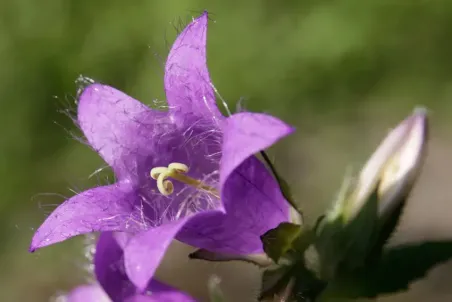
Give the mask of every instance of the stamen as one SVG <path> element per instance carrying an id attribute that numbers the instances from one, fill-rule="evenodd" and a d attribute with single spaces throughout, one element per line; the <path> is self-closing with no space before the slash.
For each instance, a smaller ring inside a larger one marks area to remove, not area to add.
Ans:
<path id="1" fill-rule="evenodd" d="M 165 173 L 161 173 L 158 178 L 157 181 L 157 186 L 161 194 L 167 196 L 173 193 L 174 191 L 174 186 L 172 182 L 170 180 L 166 180 L 167 177 L 169 177 L 169 175 Z"/>
<path id="2" fill-rule="evenodd" d="M 157 180 L 160 174 L 164 173 L 169 169 L 165 167 L 156 167 L 151 170 L 150 174 L 153 179 Z"/>
<path id="3" fill-rule="evenodd" d="M 180 182 L 199 189 L 203 190 L 217 198 L 220 198 L 219 192 L 214 188 L 204 183 L 200 180 L 194 179 L 184 174 L 189 171 L 189 167 L 187 165 L 180 163 L 172 163 L 167 167 L 156 167 L 150 170 L 150 174 L 153 179 L 157 180 L 157 187 L 159 191 L 162 195 L 168 196 L 174 192 L 174 186 L 171 180 L 167 178 L 171 178 Z"/>
<path id="4" fill-rule="evenodd" d="M 170 165 L 169 163 L 168 169 L 172 169 L 178 172 L 179 173 L 187 173 L 189 170 L 188 166 L 184 164 L 180 163 L 171 163 Z"/>

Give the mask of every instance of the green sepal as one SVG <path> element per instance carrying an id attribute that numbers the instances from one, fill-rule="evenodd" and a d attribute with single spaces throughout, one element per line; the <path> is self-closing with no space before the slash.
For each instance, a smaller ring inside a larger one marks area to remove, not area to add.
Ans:
<path id="1" fill-rule="evenodd" d="M 380 218 L 378 224 L 378 231 L 371 251 L 370 251 L 366 261 L 369 262 L 373 262 L 378 261 L 388 240 L 389 240 L 394 231 L 398 225 L 406 203 L 407 197 L 403 197 L 403 201 L 399 202 L 397 207 L 392 211 L 389 216 L 384 219 Z"/>
<path id="2" fill-rule="evenodd" d="M 263 248 L 266 254 L 277 264 L 281 258 L 291 252 L 297 257 L 298 256 L 302 257 L 305 250 L 313 242 L 314 236 L 312 231 L 299 225 L 286 222 L 284 222 L 279 224 L 276 228 L 270 230 L 261 236 L 261 240 L 263 244 Z"/>
<path id="3" fill-rule="evenodd" d="M 333 219 L 327 216 L 321 221 L 317 231 L 316 249 L 319 255 L 320 267 L 320 277 L 325 280 L 330 280 L 335 278 L 342 270 L 349 271 L 362 266 L 366 263 L 369 255 L 373 249 L 378 233 L 378 198 L 376 190 L 370 196 L 362 208 L 351 221 L 347 221 L 344 215 L 338 215 Z"/>

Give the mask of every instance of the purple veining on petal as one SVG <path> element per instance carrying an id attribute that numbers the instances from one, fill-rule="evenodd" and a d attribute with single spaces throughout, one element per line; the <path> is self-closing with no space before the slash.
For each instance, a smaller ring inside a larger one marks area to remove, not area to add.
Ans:
<path id="1" fill-rule="evenodd" d="M 158 146 L 170 146 L 174 138 L 171 134 L 177 131 L 177 127 L 168 116 L 166 112 L 151 109 L 122 92 L 110 86 L 98 84 L 91 84 L 80 94 L 78 106 L 78 123 L 89 143 L 113 169 L 118 178 L 136 182 L 140 180 L 143 176 L 142 165 L 156 161 L 155 156 L 160 152 L 161 156 L 165 156 L 165 150 Z"/>
<path id="2" fill-rule="evenodd" d="M 264 114 L 246 112 L 235 114 L 228 118 L 223 126 L 223 139 L 221 165 L 221 186 L 226 180 L 234 169 L 240 165 L 245 159 L 260 151 L 269 147 L 282 138 L 292 133 L 295 129 L 289 126 L 277 118 Z"/>
<path id="3" fill-rule="evenodd" d="M 94 260 L 96 277 L 100 285 L 113 302 L 128 301 L 196 301 L 188 295 L 178 290 L 160 282 L 152 278 L 153 272 L 147 275 L 142 288 L 137 288 L 126 273 L 126 265 L 141 266 L 146 267 L 150 261 L 156 265 L 158 265 L 166 247 L 161 247 L 157 244 L 151 245 L 147 250 L 136 244 L 144 238 L 137 239 L 126 233 L 121 233 L 103 232 L 100 237 L 97 244 Z M 155 230 L 153 234 L 148 232 L 148 239 L 157 241 L 170 242 L 173 237 L 174 230 L 168 230 L 169 226 L 166 230 Z"/>
<path id="4" fill-rule="evenodd" d="M 141 233 L 131 238 L 124 250 L 125 261 L 125 267 L 127 274 L 132 282 L 140 289 L 145 289 L 160 263 L 163 258 L 166 251 L 173 239 L 189 218 L 190 217 L 185 217 L 174 222 L 163 225 L 160 226 Z"/>
<path id="5" fill-rule="evenodd" d="M 131 232 L 135 232 L 146 228 L 146 222 L 141 220 L 141 214 L 136 211 L 135 206 L 138 198 L 128 183 L 118 183 L 108 186 L 97 187 L 80 193 L 71 198 L 55 209 L 51 214 L 35 233 L 29 251 L 33 251 L 41 247 L 62 241 L 76 235 L 92 232 L 101 231 L 110 231 L 127 230 Z M 146 214 L 147 217 L 155 217 L 155 213 L 149 210 Z"/>
<path id="6" fill-rule="evenodd" d="M 227 215 L 206 215 L 202 218 L 195 217 L 183 228 L 177 238 L 186 243 L 214 252 L 242 254 L 259 253 L 263 251 L 260 236 L 268 230 L 275 227 L 280 223 L 288 220 L 289 214 L 289 203 L 283 198 L 279 187 L 271 174 L 265 167 L 265 165 L 252 155 L 270 146 L 283 137 L 293 132 L 293 128 L 273 117 L 264 114 L 240 113 L 227 118 L 224 124 L 220 179 L 222 187 L 222 201 Z"/>
<path id="7" fill-rule="evenodd" d="M 259 236 L 280 222 L 288 219 L 288 207 L 273 176 L 253 154 L 272 145 L 281 138 L 291 133 L 292 128 L 275 118 L 262 114 L 240 113 L 227 118 L 222 117 L 217 108 L 206 65 L 206 44 L 207 14 L 205 13 L 189 25 L 178 37 L 170 53 L 165 72 L 165 87 L 170 108 L 168 112 L 153 110 L 123 93 L 107 85 L 93 84 L 84 89 L 80 97 L 78 112 L 78 122 L 90 144 L 114 170 L 118 180 L 114 185 L 95 188 L 76 195 L 59 206 L 46 220 L 33 237 L 31 250 L 61 241 L 73 236 L 93 231 L 125 231 L 134 239 L 119 242 L 121 250 L 125 249 L 125 265 L 128 276 L 137 287 L 144 288 L 158 265 L 170 241 L 175 236 L 186 243 L 213 251 L 244 254 L 262 251 Z M 173 180 L 175 193 L 165 197 L 157 191 L 156 181 L 148 175 L 153 167 L 165 167 L 174 162 L 182 163 L 189 166 L 188 176 L 202 181 L 220 192 L 222 201 L 205 192 Z M 154 255 L 154 260 L 146 262 L 147 255 Z"/>
<path id="8" fill-rule="evenodd" d="M 120 300 L 134 295 L 138 293 L 136 287 L 131 283 L 126 274 L 124 266 L 124 260 L 123 249 L 131 236 L 125 233 L 102 232 L 97 243 L 94 258 L 94 266 L 96 278 L 97 280 L 104 290 L 112 300 Z"/>
<path id="9" fill-rule="evenodd" d="M 170 111 L 177 115 L 187 116 L 186 113 L 193 113 L 204 118 L 208 117 L 217 121 L 221 121 L 223 117 L 216 105 L 215 97 L 206 62 L 206 42 L 208 15 L 206 11 L 185 28 L 176 39 L 169 53 L 166 64 L 164 81 L 167 100 L 170 107 Z"/>
<path id="10" fill-rule="evenodd" d="M 238 254 L 250 254 L 263 252 L 260 236 L 270 229 L 276 227 L 280 222 L 288 221 L 289 213 L 289 206 L 282 195 L 278 185 L 262 163 L 256 157 L 252 156 L 247 159 L 237 167 L 227 180 L 223 188 L 222 199 L 225 204 L 226 214 L 205 214 L 201 217 L 196 216 L 190 220 L 177 236 L 179 240 L 191 245 L 214 252 Z"/>
<path id="11" fill-rule="evenodd" d="M 166 166 L 172 162 L 182 162 L 190 166 L 189 177 L 203 180 L 216 188 L 218 181 L 219 159 L 221 155 L 221 133 L 201 119 L 190 125 L 169 124 L 160 112 L 156 116 L 151 109 L 143 110 L 128 121 L 126 117 L 131 117 L 123 111 L 127 108 L 137 107 L 134 99 L 127 97 L 112 103 L 110 95 L 115 92 L 122 96 L 118 91 L 108 86 L 95 84 L 95 93 L 83 94 L 87 98 L 90 94 L 94 99 L 90 106 L 92 112 L 87 114 L 93 121 L 90 126 L 85 122 L 83 128 L 89 140 L 108 162 L 114 163 L 115 171 L 122 171 L 117 184 L 105 187 L 101 187 L 83 192 L 66 201 L 55 210 L 38 230 L 33 239 L 31 250 L 61 241 L 73 236 L 94 231 L 125 231 L 134 232 L 152 227 L 204 210 L 217 208 L 220 204 L 218 200 L 193 188 L 174 181 L 175 194 L 166 198 L 158 192 L 155 180 L 151 179 L 149 173 L 155 166 Z M 81 120 L 89 120 L 84 116 L 83 111 L 78 113 Z M 97 116 L 112 115 L 111 119 L 103 118 L 95 119 Z M 107 131 L 108 127 L 116 129 L 114 134 Z M 108 158 L 107 154 L 114 154 L 117 158 Z M 90 103 L 90 100 L 84 100 L 82 104 Z M 106 133 L 105 137 L 96 133 Z M 105 154 L 106 150 L 115 150 Z M 115 119 L 115 115 L 122 118 Z M 104 99 L 106 104 L 101 103 Z M 92 89 L 90 85 L 87 89 Z"/>

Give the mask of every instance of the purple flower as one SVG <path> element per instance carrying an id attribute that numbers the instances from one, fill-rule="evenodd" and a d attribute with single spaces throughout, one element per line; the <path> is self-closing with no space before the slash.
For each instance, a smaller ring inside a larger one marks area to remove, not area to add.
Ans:
<path id="1" fill-rule="evenodd" d="M 65 298 L 64 302 L 137 302 L 196 302 L 196 300 L 184 293 L 172 288 L 169 286 L 152 279 L 149 290 L 152 294 L 139 294 L 123 299 L 111 299 L 104 291 L 101 287 L 95 284 L 79 286 L 70 292 Z"/>
<path id="2" fill-rule="evenodd" d="M 86 285 L 78 286 L 67 295 L 65 297 L 64 302 L 92 302 L 96 301 L 101 302 L 110 302 L 111 300 L 101 287 L 96 284 Z"/>
<path id="3" fill-rule="evenodd" d="M 141 291 L 132 284 L 125 273 L 123 249 L 129 239 L 128 234 L 123 233 L 103 232 L 98 241 L 94 258 L 95 272 L 98 284 L 94 284 L 79 286 L 66 296 L 68 302 L 136 302 L 196 302 L 196 300 L 187 294 L 158 281 L 154 279 L 150 281 L 145 291 Z"/>
<path id="4" fill-rule="evenodd" d="M 263 252 L 259 236 L 289 218 L 289 207 L 272 176 L 254 154 L 270 146 L 283 137 L 291 133 L 293 129 L 278 119 L 264 114 L 250 113 L 239 113 L 225 118 L 216 106 L 213 88 L 206 65 L 206 36 L 208 15 L 204 13 L 187 26 L 177 38 L 170 51 L 166 64 L 164 81 L 169 111 L 153 110 L 114 88 L 99 84 L 88 85 L 81 94 L 78 103 L 78 122 L 89 143 L 112 168 L 117 178 L 116 183 L 87 190 L 67 200 L 52 213 L 35 233 L 30 247 L 31 251 L 87 232 L 106 231 L 128 232 L 135 234 L 124 249 L 125 267 L 130 280 L 141 289 L 145 289 L 173 237 L 194 246 L 218 253 L 250 254 Z"/>

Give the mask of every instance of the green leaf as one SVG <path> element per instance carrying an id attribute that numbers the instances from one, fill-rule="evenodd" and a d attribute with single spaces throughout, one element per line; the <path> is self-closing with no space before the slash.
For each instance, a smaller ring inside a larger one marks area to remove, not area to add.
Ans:
<path id="1" fill-rule="evenodd" d="M 434 267 L 452 258 L 452 241 L 433 241 L 410 245 L 397 246 L 384 251 L 381 260 L 371 266 L 356 271 L 349 275 L 345 275 L 330 283 L 327 289 L 323 295 L 333 297 L 356 298 L 374 298 L 382 294 L 389 294 L 407 290 L 411 283 L 424 277 Z"/>
<path id="2" fill-rule="evenodd" d="M 303 248 L 303 245 L 310 244 L 312 237 L 309 231 L 304 231 L 302 227 L 298 225 L 286 222 L 283 222 L 275 228 L 268 231 L 260 237 L 263 244 L 263 248 L 266 254 L 276 263 L 290 250 L 294 250 L 295 248 L 294 243 L 297 242 L 297 251 Z M 302 236 L 302 238 L 298 237 Z"/>
<path id="3" fill-rule="evenodd" d="M 318 231 L 316 243 L 316 249 L 319 255 L 321 268 L 320 273 L 321 279 L 328 280 L 334 279 L 336 275 L 348 271 L 353 270 L 365 264 L 369 255 L 373 248 L 378 234 L 378 198 L 376 190 L 369 198 L 355 217 L 350 221 L 346 221 L 342 215 L 337 215 L 333 221 L 328 216 L 321 221 Z"/>
<path id="4" fill-rule="evenodd" d="M 450 241 L 438 241 L 426 242 L 418 244 L 400 246 L 391 248 L 384 252 L 381 260 L 376 267 L 370 278 L 372 282 L 367 291 L 365 297 L 373 297 L 379 294 L 386 293 L 392 293 L 408 289 L 409 285 L 416 280 L 423 278 L 432 268 L 452 258 L 452 240 Z"/>

